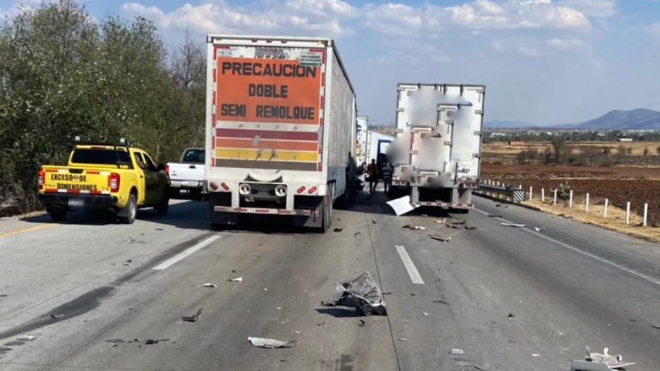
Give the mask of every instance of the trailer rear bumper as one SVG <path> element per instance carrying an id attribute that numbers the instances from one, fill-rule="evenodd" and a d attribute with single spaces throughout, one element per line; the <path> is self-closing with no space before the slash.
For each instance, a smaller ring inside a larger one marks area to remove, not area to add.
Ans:
<path id="1" fill-rule="evenodd" d="M 313 210 L 301 209 L 295 210 L 291 210 L 272 208 L 260 208 L 242 207 L 236 208 L 225 206 L 213 206 L 213 212 L 228 213 L 257 214 L 262 215 L 280 215 L 303 216 L 318 216 L 319 212 L 318 208 Z"/>
<path id="2" fill-rule="evenodd" d="M 413 206 L 420 207 L 420 206 L 429 207 L 438 207 L 446 209 L 459 209 L 470 210 L 474 208 L 473 204 L 452 203 L 440 202 L 429 202 L 424 201 L 418 202 L 413 204 Z"/>

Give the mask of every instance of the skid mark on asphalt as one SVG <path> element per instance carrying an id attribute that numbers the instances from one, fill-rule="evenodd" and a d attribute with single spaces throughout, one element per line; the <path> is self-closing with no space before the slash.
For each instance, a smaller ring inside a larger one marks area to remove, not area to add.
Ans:
<path id="1" fill-rule="evenodd" d="M 573 246 L 557 240 L 553 238 L 532 230 L 525 228 L 520 228 L 528 233 L 560 246 L 584 256 L 628 274 L 660 287 L 660 280 L 627 267 L 611 260 L 603 258 Z M 490 215 L 487 212 L 474 208 L 474 210 L 484 215 Z M 512 223 L 504 218 L 498 218 L 494 218 L 504 222 Z"/>
<path id="2" fill-rule="evenodd" d="M 408 253 L 403 245 L 395 245 L 397 251 L 410 277 L 413 284 L 425 284 L 419 272 L 413 262 Z"/>
<path id="3" fill-rule="evenodd" d="M 205 247 L 222 237 L 218 235 L 214 235 L 204 240 L 182 252 L 169 259 L 164 262 L 153 268 L 155 270 L 164 270 L 168 268 L 174 264 L 184 259 L 188 256 Z"/>

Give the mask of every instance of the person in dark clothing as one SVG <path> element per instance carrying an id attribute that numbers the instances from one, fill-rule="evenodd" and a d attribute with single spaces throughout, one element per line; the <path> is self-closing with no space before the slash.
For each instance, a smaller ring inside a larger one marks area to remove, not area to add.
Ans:
<path id="1" fill-rule="evenodd" d="M 367 167 L 367 174 L 370 188 L 370 192 L 372 195 L 375 191 L 377 184 L 379 175 L 379 171 L 375 159 L 372 159 L 370 164 Z"/>
<path id="2" fill-rule="evenodd" d="M 386 194 L 390 191 L 392 182 L 392 169 L 391 165 L 387 162 L 385 162 L 381 170 L 381 176 L 383 180 L 384 188 L 384 193 L 387 193 Z"/>

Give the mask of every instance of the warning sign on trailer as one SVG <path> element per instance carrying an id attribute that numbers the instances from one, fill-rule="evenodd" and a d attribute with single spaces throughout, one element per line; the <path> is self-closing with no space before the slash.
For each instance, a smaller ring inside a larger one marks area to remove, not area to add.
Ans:
<path id="1" fill-rule="evenodd" d="M 217 84 L 216 117 L 218 121 L 276 123 L 319 124 L 323 57 L 321 53 L 302 53 L 299 60 L 289 59 L 276 60 L 272 59 L 217 57 L 216 80 Z"/>

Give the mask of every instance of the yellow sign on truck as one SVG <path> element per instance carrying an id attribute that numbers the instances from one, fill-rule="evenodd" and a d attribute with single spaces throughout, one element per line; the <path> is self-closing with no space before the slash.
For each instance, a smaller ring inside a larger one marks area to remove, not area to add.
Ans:
<path id="1" fill-rule="evenodd" d="M 79 143 L 72 149 L 67 166 L 43 165 L 38 172 L 38 197 L 54 221 L 64 220 L 68 211 L 79 209 L 90 211 L 110 211 L 130 225 L 135 221 L 138 207 L 154 207 L 157 212 L 164 215 L 168 210 L 169 198 L 168 194 L 169 182 L 163 166 L 157 166 L 146 152 L 123 143 L 119 144 L 95 143 Z"/>

